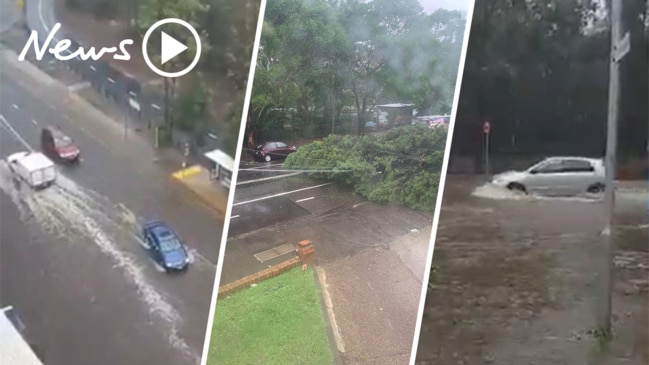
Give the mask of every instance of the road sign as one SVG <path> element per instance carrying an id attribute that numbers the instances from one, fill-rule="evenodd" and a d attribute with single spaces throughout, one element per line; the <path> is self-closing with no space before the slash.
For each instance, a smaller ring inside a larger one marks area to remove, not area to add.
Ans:
<path id="1" fill-rule="evenodd" d="M 483 125 L 483 130 L 484 134 L 488 134 L 490 133 L 490 129 L 491 127 L 490 122 L 486 121 L 485 121 Z"/>
<path id="2" fill-rule="evenodd" d="M 626 31 L 626 33 L 619 41 L 615 43 L 614 48 L 613 57 L 615 62 L 619 62 L 629 53 L 630 49 L 630 33 Z"/>

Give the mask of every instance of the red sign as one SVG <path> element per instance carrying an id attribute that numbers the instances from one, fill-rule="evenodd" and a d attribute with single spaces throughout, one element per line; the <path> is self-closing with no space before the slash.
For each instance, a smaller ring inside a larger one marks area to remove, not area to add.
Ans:
<path id="1" fill-rule="evenodd" d="M 490 133 L 490 129 L 491 127 L 490 122 L 486 121 L 485 121 L 483 125 L 483 130 L 484 134 L 488 134 Z"/>

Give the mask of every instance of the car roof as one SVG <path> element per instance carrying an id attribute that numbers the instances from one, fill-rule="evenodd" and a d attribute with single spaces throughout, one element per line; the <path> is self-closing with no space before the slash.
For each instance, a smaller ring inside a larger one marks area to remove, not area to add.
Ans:
<path id="1" fill-rule="evenodd" d="M 21 160 L 23 165 L 30 171 L 33 171 L 55 166 L 53 162 L 43 154 L 39 152 L 30 152 L 23 156 Z"/>
<path id="2" fill-rule="evenodd" d="M 161 220 L 152 220 L 145 223 L 144 222 L 143 228 L 146 230 L 152 230 L 158 227 L 164 228 L 170 230 L 172 229 L 163 221 Z"/>
<path id="3" fill-rule="evenodd" d="M 594 162 L 601 162 L 603 158 L 597 158 L 578 156 L 550 156 L 545 158 L 546 159 L 571 159 L 587 161 Z"/>

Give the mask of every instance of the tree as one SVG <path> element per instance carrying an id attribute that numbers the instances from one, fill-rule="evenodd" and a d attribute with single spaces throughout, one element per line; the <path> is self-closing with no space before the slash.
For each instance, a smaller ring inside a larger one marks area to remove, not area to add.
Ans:
<path id="1" fill-rule="evenodd" d="M 480 159 L 483 151 L 481 125 L 486 119 L 492 123 L 491 144 L 493 154 L 580 154 L 603 156 L 605 143 L 608 85 L 608 66 L 610 47 L 608 27 L 596 2 L 547 0 L 519 2 L 478 0 L 476 3 L 458 111 L 457 126 L 453 142 L 453 153 L 473 156 Z M 640 100 L 647 101 L 646 48 L 641 46 L 642 22 L 639 18 L 640 11 L 635 10 L 635 27 L 641 30 L 636 31 L 632 54 L 624 61 L 623 68 L 631 67 L 635 79 L 636 88 L 623 78 L 623 93 L 626 104 L 620 137 L 629 142 L 619 146 L 637 156 L 643 137 L 646 141 L 646 107 L 638 107 Z M 644 69 L 640 70 L 640 59 L 644 60 Z"/>

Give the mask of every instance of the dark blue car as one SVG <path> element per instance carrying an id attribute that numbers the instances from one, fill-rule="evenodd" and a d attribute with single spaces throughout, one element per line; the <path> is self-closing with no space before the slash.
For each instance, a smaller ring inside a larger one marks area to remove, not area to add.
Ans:
<path id="1" fill-rule="evenodd" d="M 190 260 L 187 252 L 185 246 L 172 229 L 165 223 L 161 221 L 153 221 L 146 223 L 143 227 L 143 236 L 146 247 L 156 262 L 168 272 L 173 271 L 183 271 L 188 267 Z"/>

